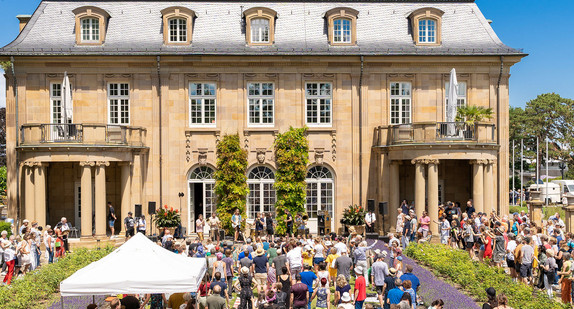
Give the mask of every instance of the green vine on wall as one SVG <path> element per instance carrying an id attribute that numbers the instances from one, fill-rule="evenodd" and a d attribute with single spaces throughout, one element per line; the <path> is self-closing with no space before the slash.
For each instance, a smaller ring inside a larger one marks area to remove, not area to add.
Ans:
<path id="1" fill-rule="evenodd" d="M 247 151 L 241 148 L 240 138 L 238 134 L 232 135 L 225 135 L 221 141 L 217 144 L 217 168 L 214 175 L 215 181 L 215 190 L 217 197 L 217 214 L 222 223 L 222 227 L 229 233 L 233 233 L 231 222 L 231 218 L 235 210 L 239 208 L 242 218 L 246 219 L 246 198 L 249 191 L 248 189 L 246 176 L 247 164 Z M 242 229 L 246 220 L 242 220 Z"/>
<path id="2" fill-rule="evenodd" d="M 307 171 L 309 144 L 306 136 L 307 128 L 291 128 L 286 132 L 278 135 L 275 141 L 275 153 L 277 169 L 274 187 L 276 191 L 276 214 L 277 224 L 276 233 L 283 236 L 286 232 L 286 221 L 285 208 L 293 215 L 305 211 L 304 206 L 306 202 L 306 182 L 305 182 Z"/>

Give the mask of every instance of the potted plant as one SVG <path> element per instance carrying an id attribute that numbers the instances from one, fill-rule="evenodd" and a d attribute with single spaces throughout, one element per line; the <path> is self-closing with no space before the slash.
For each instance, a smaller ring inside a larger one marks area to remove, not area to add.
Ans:
<path id="1" fill-rule="evenodd" d="M 165 204 L 164 207 L 156 210 L 156 215 L 153 221 L 160 230 L 166 228 L 170 231 L 173 236 L 175 229 L 181 224 L 181 218 L 179 213 L 177 209 L 174 210 L 173 207 L 168 208 Z"/>
<path id="2" fill-rule="evenodd" d="M 366 212 L 362 206 L 358 205 L 349 205 L 347 209 L 344 210 L 343 217 L 341 220 L 341 223 L 347 226 L 350 232 L 354 231 L 359 234 L 364 234 L 365 228 L 365 220 L 364 222 Z"/>
<path id="3" fill-rule="evenodd" d="M 493 116 L 493 109 L 480 106 L 462 106 L 457 109 L 457 114 L 455 120 L 456 122 L 460 122 L 465 124 L 467 128 L 458 128 L 463 130 L 463 134 L 465 139 L 473 139 L 475 132 L 475 124 L 486 119 L 491 119 Z"/>

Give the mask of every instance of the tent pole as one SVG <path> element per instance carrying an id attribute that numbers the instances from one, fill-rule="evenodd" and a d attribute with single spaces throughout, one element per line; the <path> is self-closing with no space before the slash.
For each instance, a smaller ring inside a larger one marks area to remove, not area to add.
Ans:
<path id="1" fill-rule="evenodd" d="M 64 300 L 62 295 L 61 298 L 61 308 L 64 309 Z"/>
<path id="2" fill-rule="evenodd" d="M 95 295 L 92 295 L 92 301 L 93 299 L 92 304 L 95 304 Z"/>

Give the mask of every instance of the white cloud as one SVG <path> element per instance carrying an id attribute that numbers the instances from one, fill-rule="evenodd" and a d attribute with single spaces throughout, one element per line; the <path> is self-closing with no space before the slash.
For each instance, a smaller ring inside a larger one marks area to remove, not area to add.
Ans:
<path id="1" fill-rule="evenodd" d="M 0 107 L 6 107 L 6 82 L 4 76 L 4 71 L 2 70 L 0 70 Z"/>

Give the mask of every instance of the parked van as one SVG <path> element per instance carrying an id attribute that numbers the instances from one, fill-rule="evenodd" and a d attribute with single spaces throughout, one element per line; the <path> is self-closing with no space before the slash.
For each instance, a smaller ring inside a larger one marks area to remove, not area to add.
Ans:
<path id="1" fill-rule="evenodd" d="M 559 185 L 560 186 L 560 190 L 561 198 L 563 202 L 563 204 L 567 204 L 566 197 L 569 196 L 574 196 L 574 180 L 552 180 L 551 183 L 554 183 Z"/>
<path id="2" fill-rule="evenodd" d="M 548 203 L 562 203 L 562 199 L 560 191 L 560 185 L 551 182 L 547 184 L 546 183 L 542 184 L 532 184 L 529 188 L 530 191 L 540 190 L 540 200 L 545 202 L 547 198 L 548 199 Z M 548 188 L 548 193 L 547 191 Z"/>

